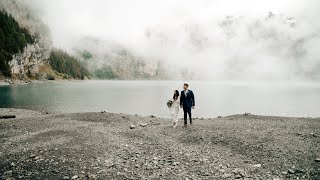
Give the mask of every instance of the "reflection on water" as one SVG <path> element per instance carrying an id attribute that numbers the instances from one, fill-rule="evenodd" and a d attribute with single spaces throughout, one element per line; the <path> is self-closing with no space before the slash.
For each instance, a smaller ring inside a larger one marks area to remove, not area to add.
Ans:
<path id="1" fill-rule="evenodd" d="M 169 117 L 169 112 L 165 102 L 172 96 L 173 90 L 177 89 L 181 90 L 183 82 L 167 81 L 74 81 L 72 82 L 54 82 L 42 84 L 38 84 L 15 86 L 0 86 L 0 107 L 26 108 L 52 112 L 52 113 L 69 112 L 88 112 L 105 110 L 111 112 L 147 115 L 154 115 L 162 117 Z M 293 83 L 289 84 L 273 83 L 259 84 L 245 83 L 189 82 L 190 88 L 194 91 L 196 100 L 196 108 L 193 112 L 195 117 L 214 117 L 222 114 L 222 116 L 247 112 L 264 115 L 299 116 L 308 116 L 319 117 L 320 113 L 319 109 L 320 105 L 320 84 L 308 83 Z"/>

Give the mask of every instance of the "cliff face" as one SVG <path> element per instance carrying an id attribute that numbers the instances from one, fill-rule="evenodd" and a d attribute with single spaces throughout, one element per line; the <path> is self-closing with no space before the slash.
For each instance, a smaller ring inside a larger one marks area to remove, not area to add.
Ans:
<path id="1" fill-rule="evenodd" d="M 49 58 L 50 54 L 50 50 L 45 48 L 38 43 L 33 43 L 35 44 L 29 44 L 24 48 L 23 52 L 13 55 L 13 58 L 9 63 L 11 70 L 12 75 L 17 77 L 18 79 L 22 80 L 30 78 L 40 78 L 39 74 L 42 73 L 39 69 L 42 69 L 38 67 L 47 65 L 48 63 Z"/>
<path id="2" fill-rule="evenodd" d="M 35 38 L 35 42 L 24 47 L 23 51 L 16 54 L 12 55 L 12 59 L 9 63 L 11 70 L 12 77 L 17 78 L 21 80 L 32 78 L 40 78 L 47 72 L 42 72 L 41 66 L 48 66 L 48 62 L 52 45 L 49 29 L 41 21 L 41 20 L 33 16 L 31 9 L 23 1 L 19 0 L 0 0 L 0 10 L 3 10 L 12 16 L 18 23 L 22 28 L 27 28 L 31 35 Z"/>

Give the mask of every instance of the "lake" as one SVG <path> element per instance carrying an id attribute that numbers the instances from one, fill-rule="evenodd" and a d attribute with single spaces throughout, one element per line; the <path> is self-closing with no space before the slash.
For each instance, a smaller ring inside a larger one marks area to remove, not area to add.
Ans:
<path id="1" fill-rule="evenodd" d="M 181 90 L 184 82 L 170 81 L 94 81 L 56 81 L 45 83 L 30 84 L 28 85 L 0 86 L 0 108 L 21 108 L 45 111 L 52 113 L 91 112 L 99 112 L 103 110 L 109 112 L 135 114 L 144 115 L 144 116 L 153 115 L 160 117 L 169 117 L 169 111 L 166 105 L 167 100 L 171 98 L 173 90 L 177 89 Z M 248 112 L 253 114 L 264 115 L 310 117 L 320 117 L 320 83 L 270 83 L 216 82 L 189 82 L 190 89 L 194 91 L 196 102 L 196 108 L 193 112 L 193 117 L 210 117 L 223 116 Z M 182 109 L 180 113 L 182 118 Z"/>

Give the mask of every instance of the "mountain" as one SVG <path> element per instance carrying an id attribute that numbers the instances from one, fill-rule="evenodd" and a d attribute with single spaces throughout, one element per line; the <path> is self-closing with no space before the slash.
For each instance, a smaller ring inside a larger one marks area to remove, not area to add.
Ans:
<path id="1" fill-rule="evenodd" d="M 4 72 L 3 75 L 23 80 L 31 78 L 42 78 L 39 76 L 44 75 L 42 71 L 48 64 L 48 60 L 50 55 L 51 44 L 49 30 L 41 21 L 31 14 L 29 12 L 26 6 L 22 5 L 22 1 L 8 0 L 2 0 L 0 3 L 0 8 L 2 11 L 3 23 L 1 28 L 9 28 L 10 24 L 15 24 L 15 29 L 11 29 L 6 32 L 6 36 L 11 37 L 11 41 L 9 38 L 8 40 L 13 43 L 14 39 L 24 36 L 32 37 L 32 41 L 27 41 L 24 43 L 20 44 L 19 50 L 7 52 L 11 57 L 11 60 L 9 60 L 8 64 L 11 71 L 10 74 Z M 21 29 L 25 32 L 19 31 L 15 31 Z M 8 47 L 8 44 L 4 45 Z"/>
<path id="2" fill-rule="evenodd" d="M 10 77 L 14 79 L 24 80 L 33 79 L 63 79 L 68 78 L 77 79 L 83 79 L 90 75 L 85 66 L 78 60 L 74 57 L 61 50 L 55 49 L 52 42 L 49 28 L 34 14 L 30 8 L 24 1 L 18 0 L 1 0 L 0 3 L 1 16 L 0 23 L 0 35 L 1 41 L 0 52 L 0 76 Z M 59 66 L 62 64 L 66 64 L 69 67 Z"/>
<path id="3" fill-rule="evenodd" d="M 92 37 L 85 37 L 78 40 L 75 46 L 74 45 L 71 54 L 72 54 L 86 64 L 91 73 L 94 78 L 101 79 L 124 79 L 128 80 L 139 79 L 168 79 L 168 76 L 165 65 L 160 61 L 153 61 L 144 57 L 124 46 L 113 42 L 105 41 Z"/>

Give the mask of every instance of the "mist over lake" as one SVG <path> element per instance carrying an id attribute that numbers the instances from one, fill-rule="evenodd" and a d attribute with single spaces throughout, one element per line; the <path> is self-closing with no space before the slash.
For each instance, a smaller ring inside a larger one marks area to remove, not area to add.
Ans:
<path id="1" fill-rule="evenodd" d="M 171 97 L 174 89 L 181 90 L 183 82 L 173 81 L 72 81 L 66 82 L 58 82 L 34 84 L 17 86 L 0 86 L 0 107 L 5 107 L 31 109 L 45 111 L 52 113 L 98 112 L 103 110 L 116 113 L 138 114 L 146 116 L 153 115 L 160 117 L 169 117 L 169 110 L 165 104 Z M 235 83 L 229 82 L 190 82 L 190 89 L 194 91 L 196 99 L 196 108 L 193 112 L 194 117 L 210 117 L 223 116 L 248 112 L 261 115 L 288 116 L 307 117 L 305 116 L 319 117 L 320 97 L 320 83 L 251 83 L 239 82 Z M 180 117 L 182 117 L 182 108 L 180 111 Z"/>

